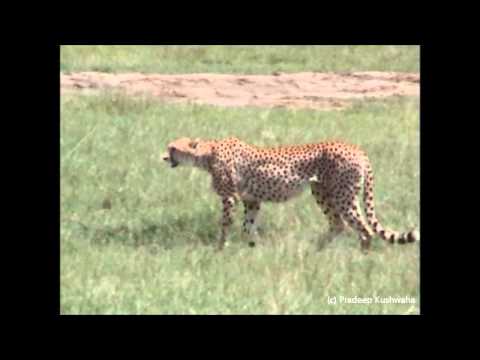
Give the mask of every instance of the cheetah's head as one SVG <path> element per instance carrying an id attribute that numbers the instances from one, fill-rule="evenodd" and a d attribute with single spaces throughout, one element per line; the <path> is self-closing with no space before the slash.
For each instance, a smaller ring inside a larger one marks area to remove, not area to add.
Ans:
<path id="1" fill-rule="evenodd" d="M 162 156 L 164 161 L 168 162 L 171 166 L 173 168 L 181 164 L 191 164 L 197 166 L 203 166 L 212 152 L 211 146 L 209 142 L 198 139 L 192 139 L 185 137 L 184 138 L 180 138 L 170 143 L 167 148 L 167 152 Z"/>

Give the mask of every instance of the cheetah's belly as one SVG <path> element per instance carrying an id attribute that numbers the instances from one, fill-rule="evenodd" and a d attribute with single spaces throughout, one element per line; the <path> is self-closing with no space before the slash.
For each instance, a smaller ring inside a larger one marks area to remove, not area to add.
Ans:
<path id="1" fill-rule="evenodd" d="M 240 196 L 246 200 L 251 200 L 281 202 L 298 195 L 302 192 L 309 181 L 307 175 L 303 176 L 295 173 L 292 169 L 287 169 L 285 174 L 285 169 L 276 168 L 271 165 L 267 167 L 259 167 L 246 176 L 240 184 L 239 189 Z"/>

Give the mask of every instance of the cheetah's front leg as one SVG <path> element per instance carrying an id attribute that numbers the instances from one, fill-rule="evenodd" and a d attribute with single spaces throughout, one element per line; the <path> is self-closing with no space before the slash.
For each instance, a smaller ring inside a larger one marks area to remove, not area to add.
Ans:
<path id="1" fill-rule="evenodd" d="M 245 216 L 243 224 L 243 230 L 244 234 L 251 236 L 252 232 L 258 212 L 260 209 L 260 202 L 254 201 L 247 201 L 243 200 L 244 208 L 244 212 Z M 255 241 L 250 240 L 248 244 L 251 248 L 255 246 Z"/>
<path id="2" fill-rule="evenodd" d="M 222 250 L 225 244 L 228 228 L 233 222 L 232 215 L 232 211 L 235 204 L 235 198 L 232 196 L 228 196 L 226 197 L 222 197 L 223 211 L 221 223 L 222 227 L 221 234 L 218 246 L 218 250 Z"/>

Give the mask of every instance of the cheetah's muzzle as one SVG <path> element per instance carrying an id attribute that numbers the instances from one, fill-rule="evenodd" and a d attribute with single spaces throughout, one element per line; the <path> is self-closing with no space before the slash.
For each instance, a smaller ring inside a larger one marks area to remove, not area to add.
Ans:
<path id="1" fill-rule="evenodd" d="M 179 162 L 174 159 L 168 155 L 164 155 L 166 156 L 163 156 L 163 160 L 171 164 L 169 165 L 173 168 L 179 165 Z"/>

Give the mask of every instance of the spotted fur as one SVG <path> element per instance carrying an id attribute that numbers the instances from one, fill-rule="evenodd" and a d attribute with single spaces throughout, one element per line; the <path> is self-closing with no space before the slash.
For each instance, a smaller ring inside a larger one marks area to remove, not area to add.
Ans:
<path id="1" fill-rule="evenodd" d="M 222 225 L 219 248 L 224 246 L 228 228 L 232 223 L 232 211 L 237 201 L 242 200 L 245 210 L 243 226 L 244 233 L 251 233 L 262 201 L 283 202 L 300 193 L 309 184 L 312 194 L 328 219 L 329 223 L 329 232 L 325 235 L 329 241 L 344 230 L 347 224 L 359 233 L 362 249 L 368 250 L 372 236 L 376 234 L 390 243 L 404 244 L 416 241 L 417 235 L 414 231 L 401 233 L 384 228 L 376 218 L 373 196 L 373 174 L 370 162 L 366 154 L 356 146 L 335 141 L 313 144 L 286 146 L 274 148 L 262 148 L 247 144 L 235 138 L 228 138 L 220 140 L 207 140 L 179 138 L 168 145 L 168 151 L 162 158 L 174 167 L 185 162 L 210 172 L 214 190 L 222 199 L 223 208 Z M 361 214 L 358 199 L 362 185 L 364 190 L 363 197 L 366 222 Z"/>

